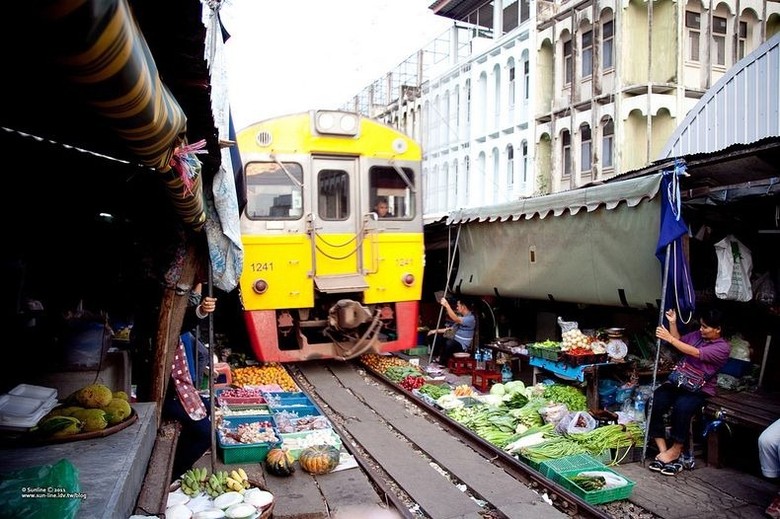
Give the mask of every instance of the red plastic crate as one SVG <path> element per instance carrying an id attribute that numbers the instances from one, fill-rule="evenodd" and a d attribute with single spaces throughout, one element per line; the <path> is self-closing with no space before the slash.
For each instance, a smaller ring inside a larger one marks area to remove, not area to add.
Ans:
<path id="1" fill-rule="evenodd" d="M 573 366 L 577 366 L 589 364 L 595 364 L 607 362 L 608 358 L 608 353 L 598 354 L 594 354 L 574 355 L 567 353 L 563 353 L 563 361 L 568 364 Z"/>

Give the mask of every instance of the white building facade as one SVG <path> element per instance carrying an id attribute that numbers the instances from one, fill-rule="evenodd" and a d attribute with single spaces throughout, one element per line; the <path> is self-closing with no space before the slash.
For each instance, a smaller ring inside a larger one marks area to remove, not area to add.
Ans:
<path id="1" fill-rule="evenodd" d="M 407 62 L 359 95 L 348 108 L 379 119 L 423 142 L 423 205 L 427 222 L 436 220 L 456 209 L 487 206 L 527 197 L 568 190 L 643 167 L 658 157 L 671 135 L 697 101 L 735 63 L 780 30 L 780 3 L 763 0 L 730 0 L 707 4 L 701 2 L 589 0 L 578 1 L 478 0 L 439 0 L 430 7 L 437 14 L 455 19 L 454 27 L 434 43 L 435 50 L 423 49 L 413 58 L 415 74 L 410 74 Z"/>

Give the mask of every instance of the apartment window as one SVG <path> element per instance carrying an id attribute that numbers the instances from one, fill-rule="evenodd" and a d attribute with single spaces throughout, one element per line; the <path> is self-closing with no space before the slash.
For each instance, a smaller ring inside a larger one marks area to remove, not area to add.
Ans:
<path id="1" fill-rule="evenodd" d="M 563 43 L 563 50 L 564 60 L 563 64 L 564 68 L 563 72 L 564 76 L 564 84 L 567 85 L 571 84 L 573 74 L 572 71 L 573 64 L 572 53 L 572 44 L 571 40 L 570 40 Z"/>
<path id="2" fill-rule="evenodd" d="M 713 24 L 714 64 L 725 66 L 726 64 L 726 44 L 727 22 L 726 18 L 715 16 L 713 18 Z"/>
<path id="3" fill-rule="evenodd" d="M 686 11 L 685 21 L 688 34 L 688 60 L 698 62 L 700 58 L 700 52 L 699 48 L 700 44 L 700 36 L 701 16 L 699 12 Z"/>
<path id="4" fill-rule="evenodd" d="M 613 159 L 614 139 L 614 124 L 611 118 L 603 125 L 601 157 L 602 155 L 602 168 L 612 168 L 614 165 Z"/>
<path id="5" fill-rule="evenodd" d="M 513 186 L 515 181 L 514 176 L 514 151 L 512 145 L 507 145 L 507 185 L 510 190 Z"/>
<path id="6" fill-rule="evenodd" d="M 593 35 L 592 31 L 587 31 L 582 34 L 582 77 L 592 76 L 593 60 Z"/>
<path id="7" fill-rule="evenodd" d="M 523 66 L 524 72 L 523 70 L 524 78 L 523 76 L 524 90 L 524 99 L 527 101 L 530 97 L 530 78 L 529 61 L 527 60 L 523 62 Z"/>
<path id="8" fill-rule="evenodd" d="M 564 130 L 562 133 L 562 175 L 566 177 L 570 176 L 572 172 L 571 141 L 571 137 L 568 130 Z"/>
<path id="9" fill-rule="evenodd" d="M 580 162 L 581 168 L 581 172 L 591 172 L 591 151 L 592 146 L 591 139 L 591 131 L 589 125 L 583 125 L 580 127 L 581 147 L 580 149 L 581 153 Z"/>
<path id="10" fill-rule="evenodd" d="M 515 103 L 515 67 L 514 62 L 510 63 L 508 72 L 509 76 L 509 81 L 508 102 L 510 108 L 514 107 Z"/>
<path id="11" fill-rule="evenodd" d="M 604 69 L 609 69 L 614 67 L 614 28 L 613 21 L 607 21 L 602 26 L 602 61 Z"/>
<path id="12" fill-rule="evenodd" d="M 470 159 L 467 155 L 464 159 L 464 186 L 463 193 L 469 193 L 470 177 Z"/>
<path id="13" fill-rule="evenodd" d="M 527 141 L 523 141 L 521 145 L 522 155 L 522 172 L 523 184 L 527 183 L 528 179 L 528 148 Z"/>
<path id="14" fill-rule="evenodd" d="M 738 49 L 738 54 L 737 58 L 740 60 L 745 57 L 747 48 L 747 35 L 748 27 L 747 22 L 741 21 L 739 24 Z"/>
<path id="15" fill-rule="evenodd" d="M 470 80 L 466 80 L 465 85 L 465 116 L 466 123 L 470 123 L 470 117 L 471 95 L 471 89 Z"/>

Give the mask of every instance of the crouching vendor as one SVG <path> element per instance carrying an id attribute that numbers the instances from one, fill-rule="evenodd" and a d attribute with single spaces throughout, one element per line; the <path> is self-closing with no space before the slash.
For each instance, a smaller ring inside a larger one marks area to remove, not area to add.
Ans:
<path id="1" fill-rule="evenodd" d="M 667 475 L 677 475 L 685 465 L 692 468 L 694 460 L 683 458 L 683 447 L 687 437 L 692 417 L 702 407 L 707 396 L 714 396 L 716 391 L 716 375 L 727 362 L 730 354 L 730 345 L 722 336 L 723 314 L 715 309 L 708 310 L 699 318 L 700 328 L 681 337 L 677 324 L 677 316 L 674 308 L 664 312 L 670 328 L 659 326 L 656 330 L 656 337 L 667 343 L 684 355 L 670 375 L 669 379 L 654 391 L 652 409 L 648 431 L 649 437 L 654 439 L 659 451 L 654 461 L 649 464 L 649 469 Z M 670 438 L 672 445 L 668 445 L 665 435 L 664 416 L 671 410 L 671 429 Z"/>

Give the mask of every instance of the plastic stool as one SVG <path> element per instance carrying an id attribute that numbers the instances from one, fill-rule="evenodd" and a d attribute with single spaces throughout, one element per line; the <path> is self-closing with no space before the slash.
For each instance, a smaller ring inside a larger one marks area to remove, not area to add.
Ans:
<path id="1" fill-rule="evenodd" d="M 455 357 L 449 359 L 448 364 L 448 369 L 451 374 L 458 375 L 462 375 L 471 374 L 474 369 L 475 365 L 475 360 L 472 358 L 453 358 Z"/>
<path id="2" fill-rule="evenodd" d="M 500 372 L 487 370 L 474 370 L 472 374 L 472 385 L 481 392 L 488 392 L 490 388 L 494 383 L 501 382 L 502 376 Z"/>

